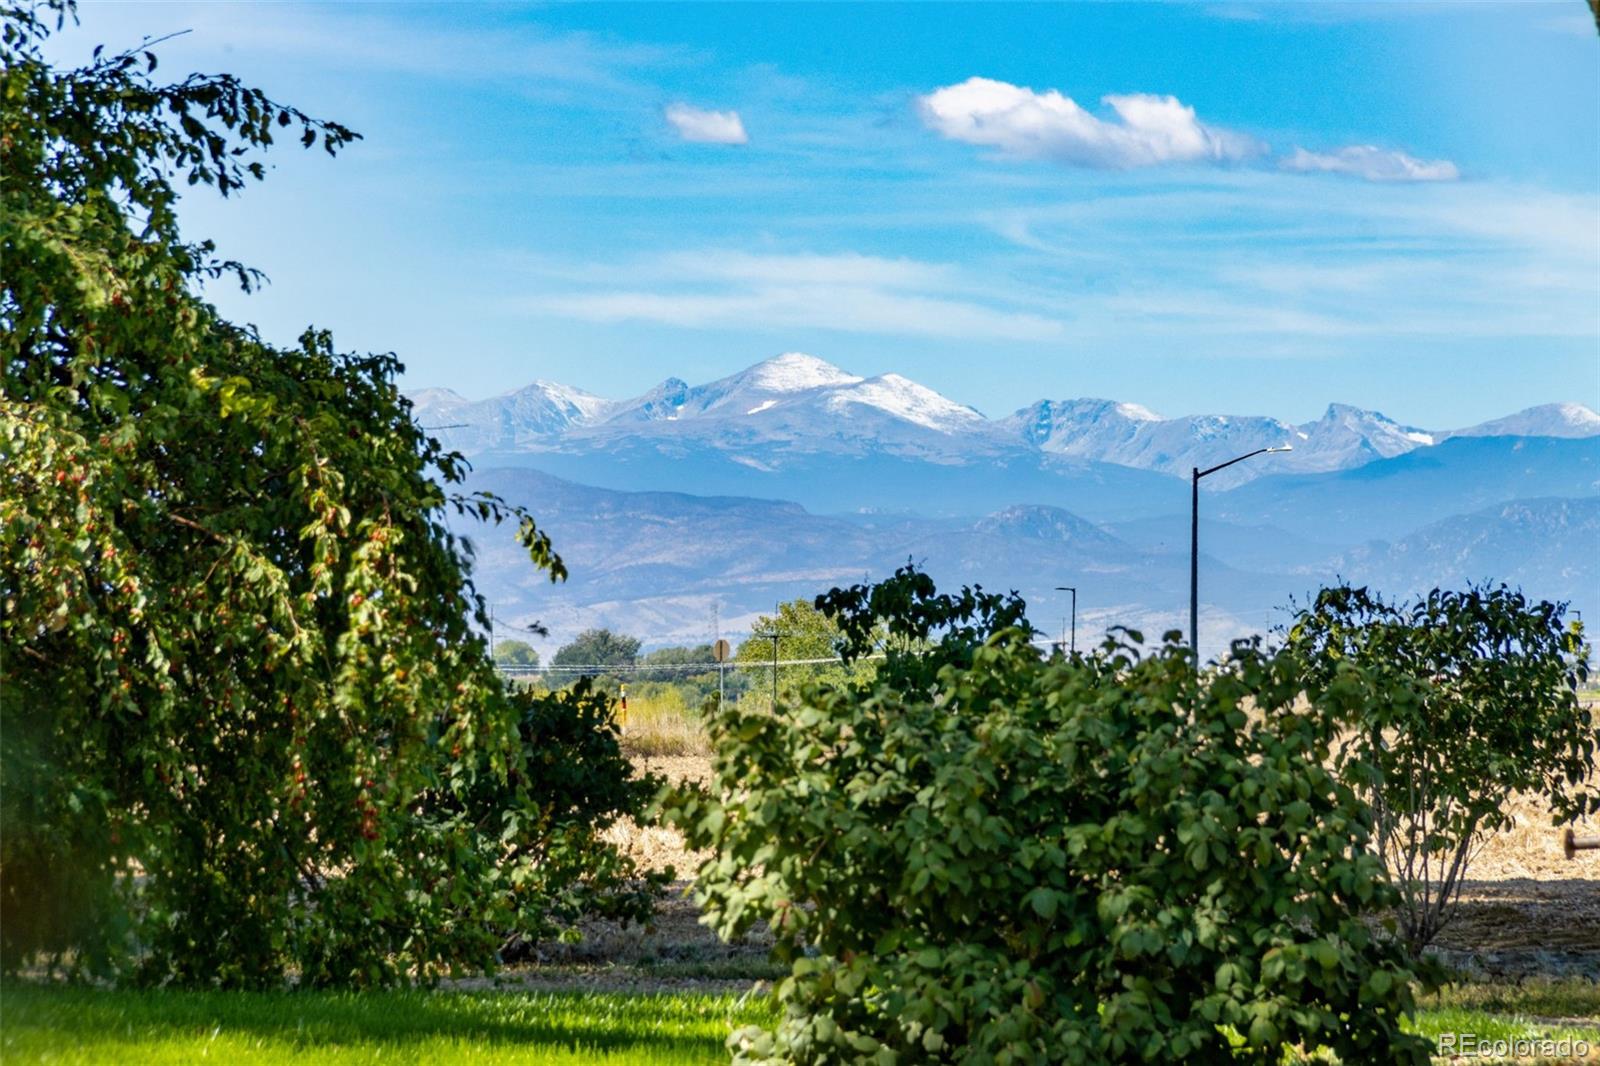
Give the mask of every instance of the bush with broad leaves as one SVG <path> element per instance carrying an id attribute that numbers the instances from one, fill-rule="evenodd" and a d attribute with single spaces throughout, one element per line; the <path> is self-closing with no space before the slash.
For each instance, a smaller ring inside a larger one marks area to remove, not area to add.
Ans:
<path id="1" fill-rule="evenodd" d="M 699 872 L 698 890 L 711 924 L 728 937 L 767 921 L 792 972 L 778 989 L 785 1013 L 775 1028 L 735 1034 L 736 1062 L 1278 1062 L 1289 1047 L 1330 1047 L 1348 1062 L 1426 1062 L 1425 1043 L 1401 1032 L 1400 1017 L 1412 1008 L 1412 976 L 1398 947 L 1375 936 L 1364 916 L 1392 902 L 1361 801 L 1327 769 L 1331 743 L 1355 690 L 1334 685 L 1300 702 L 1302 670 L 1291 660 L 1242 643 L 1229 663 L 1201 684 L 1176 636 L 1147 656 L 1132 633 L 1081 659 L 1044 658 L 1030 642 L 1020 602 L 972 590 L 941 597 L 925 576 L 908 569 L 878 587 L 839 590 L 822 599 L 861 655 L 872 640 L 888 654 L 869 687 L 812 687 L 774 715 L 728 707 L 711 717 L 715 778 L 709 790 L 681 790 L 666 806 L 692 846 L 715 851 Z"/>

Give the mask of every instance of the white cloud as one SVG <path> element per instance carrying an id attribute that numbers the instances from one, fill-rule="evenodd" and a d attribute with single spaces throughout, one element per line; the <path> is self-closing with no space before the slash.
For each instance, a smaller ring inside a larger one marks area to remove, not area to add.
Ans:
<path id="1" fill-rule="evenodd" d="M 689 142 L 731 145 L 742 145 L 748 143 L 748 136 L 738 112 L 733 110 L 723 111 L 699 109 L 686 104 L 677 103 L 668 106 L 665 111 L 665 117 L 682 139 Z"/>
<path id="2" fill-rule="evenodd" d="M 1371 181 L 1412 182 L 1452 181 L 1459 178 L 1459 169 L 1449 160 L 1420 160 L 1403 152 L 1382 149 L 1371 145 L 1351 145 L 1329 153 L 1316 153 L 1297 147 L 1293 154 L 1283 159 L 1280 164 L 1284 169 L 1303 172 L 1321 172 L 1345 174 Z"/>
<path id="3" fill-rule="evenodd" d="M 1000 81 L 976 77 L 917 98 L 923 123 L 946 138 L 995 149 L 1008 156 L 1048 160 L 1076 166 L 1120 169 L 1175 162 L 1233 162 L 1261 155 L 1267 147 L 1250 136 L 1199 123 L 1194 110 L 1174 97 L 1147 94 L 1109 95 L 1102 100 L 1115 114 L 1115 120 L 1100 119 L 1057 91 L 1039 92 Z"/>

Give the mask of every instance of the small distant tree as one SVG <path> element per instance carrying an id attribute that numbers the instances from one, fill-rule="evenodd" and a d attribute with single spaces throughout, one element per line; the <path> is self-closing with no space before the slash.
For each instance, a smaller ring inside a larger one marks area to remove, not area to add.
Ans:
<path id="1" fill-rule="evenodd" d="M 604 673 L 606 668 L 637 664 L 641 643 L 639 639 L 616 633 L 604 628 L 592 628 L 581 633 L 572 641 L 558 649 L 552 659 L 552 666 L 596 666 L 596 673 Z"/>
<path id="2" fill-rule="evenodd" d="M 708 692 L 716 692 L 716 669 L 712 647 L 708 643 L 694 646 L 672 646 L 656 649 L 644 655 L 640 660 L 641 669 L 635 675 L 639 681 L 673 687 L 679 690 L 686 703 L 698 706 Z"/>
<path id="3" fill-rule="evenodd" d="M 695 646 L 671 646 L 657 649 L 644 655 L 641 661 L 644 665 L 665 667 L 704 666 L 713 662 L 713 652 L 709 643 Z"/>
<path id="4" fill-rule="evenodd" d="M 537 651 L 529 644 L 518 639 L 497 641 L 494 658 L 497 664 L 505 666 L 537 667 L 540 661 Z"/>
<path id="5" fill-rule="evenodd" d="M 1515 793 L 1533 793 L 1549 801 L 1557 825 L 1600 809 L 1600 797 L 1583 788 L 1595 765 L 1596 733 L 1590 712 L 1578 701 L 1577 692 L 1588 676 L 1590 648 L 1584 642 L 1581 621 L 1565 621 L 1566 604 L 1532 601 L 1504 586 L 1431 592 L 1410 602 L 1389 602 L 1366 588 L 1325 588 L 1288 628 L 1288 646 L 1305 662 L 1312 687 L 1345 686 L 1363 691 L 1353 729 L 1338 756 L 1348 779 L 1372 805 L 1376 823 L 1375 843 L 1401 894 L 1397 920 L 1408 950 L 1418 955 L 1451 919 L 1469 861 L 1487 834 L 1512 824 L 1506 801 Z"/>
<path id="6" fill-rule="evenodd" d="M 840 627 L 811 600 L 797 599 L 780 604 L 775 615 L 758 617 L 749 637 L 739 645 L 733 660 L 744 668 L 753 692 L 770 694 L 773 657 L 781 661 L 833 659 L 839 655 L 842 638 Z M 816 662 L 778 667 L 779 700 L 792 698 L 807 681 L 839 683 L 848 675 L 846 669 L 839 663 Z"/>

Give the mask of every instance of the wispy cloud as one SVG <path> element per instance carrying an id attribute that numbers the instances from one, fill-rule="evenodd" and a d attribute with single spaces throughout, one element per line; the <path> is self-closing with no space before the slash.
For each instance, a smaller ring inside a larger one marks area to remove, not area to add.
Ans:
<path id="1" fill-rule="evenodd" d="M 1013 272 L 1069 294 L 1073 338 L 1172 336 L 1197 353 L 1234 339 L 1233 353 L 1332 355 L 1382 344 L 1400 356 L 1420 342 L 1577 338 L 1600 336 L 1600 312 L 1594 301 L 1594 278 L 1600 274 L 1600 252 L 1592 238 L 1600 224 L 1600 199 L 1490 183 L 1446 183 L 1410 190 L 1360 182 L 1313 186 L 1291 175 L 1257 171 L 1212 176 L 1205 183 L 1136 185 L 1115 197 L 1090 197 L 994 212 L 989 225 L 1028 258 L 1032 270 Z M 1017 303 L 1039 310 L 1048 297 L 1022 292 Z"/>
<path id="2" fill-rule="evenodd" d="M 1447 160 L 1424 161 L 1400 151 L 1382 149 L 1371 145 L 1351 145 L 1326 153 L 1313 152 L 1297 147 L 1293 154 L 1281 160 L 1280 165 L 1288 171 L 1334 173 L 1357 177 L 1370 181 L 1415 182 L 1453 181 L 1459 178 L 1459 171 L 1455 164 Z"/>
<path id="3" fill-rule="evenodd" d="M 687 49 L 621 40 L 589 32 L 557 32 L 527 21 L 505 22 L 491 34 L 458 28 L 454 18 L 421 8 L 401 18 L 379 5 L 314 5 L 294 7 L 293 17 L 284 17 L 288 5 L 173 3 L 152 6 L 97 4 L 92 26 L 51 39 L 64 54 L 105 40 L 116 46 L 130 46 L 146 35 L 191 30 L 160 48 L 164 64 L 209 63 L 219 53 L 270 54 L 313 65 L 336 64 L 343 70 L 396 72 L 447 81 L 503 81 L 519 85 L 527 93 L 547 92 L 553 87 L 602 89 L 631 98 L 655 91 L 637 80 L 641 73 L 690 63 L 697 57 Z"/>
<path id="4" fill-rule="evenodd" d="M 988 78 L 974 77 L 917 98 L 918 109 L 926 125 L 948 139 L 995 149 L 1010 157 L 1048 160 L 1075 166 L 1121 169 L 1177 162 L 1225 163 L 1253 158 L 1266 151 L 1266 146 L 1251 136 L 1200 123 L 1193 108 L 1173 97 L 1148 94 L 1109 95 L 1102 98 L 1115 117 L 1099 118 L 1056 90 L 1041 92 Z"/>
<path id="5" fill-rule="evenodd" d="M 615 263 L 536 264 L 552 283 L 566 282 L 568 289 L 518 300 L 521 309 L 594 322 L 638 321 L 688 328 L 725 328 L 785 331 L 800 328 L 899 336 L 1025 341 L 1059 338 L 1065 329 L 1056 318 L 1014 305 L 950 265 L 854 254 L 758 254 L 735 250 L 714 249 L 674 252 Z"/>
<path id="6" fill-rule="evenodd" d="M 723 111 L 702 109 L 680 103 L 674 103 L 665 108 L 665 118 L 682 140 L 689 142 L 729 145 L 746 145 L 749 139 L 739 113 L 734 110 Z"/>
<path id="7" fill-rule="evenodd" d="M 1539 25 L 1545 29 L 1559 34 L 1592 39 L 1600 28 L 1600 14 L 1589 14 L 1575 11 L 1567 14 L 1556 15 L 1541 21 Z"/>

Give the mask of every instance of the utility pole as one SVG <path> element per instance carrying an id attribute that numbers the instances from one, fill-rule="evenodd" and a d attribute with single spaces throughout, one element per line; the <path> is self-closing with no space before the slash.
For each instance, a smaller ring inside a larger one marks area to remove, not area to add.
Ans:
<path id="1" fill-rule="evenodd" d="M 780 634 L 775 632 L 770 635 L 773 641 L 772 690 L 772 704 L 773 712 L 776 713 L 778 701 L 778 670 Z"/>
<path id="2" fill-rule="evenodd" d="M 724 661 L 726 657 L 721 648 L 720 623 L 720 614 L 718 602 L 714 600 L 712 604 L 713 640 L 713 655 L 717 662 L 718 682 L 718 697 L 717 706 L 719 711 L 724 707 L 724 676 L 725 668 Z"/>

